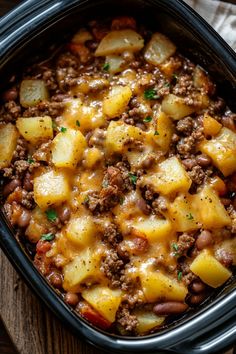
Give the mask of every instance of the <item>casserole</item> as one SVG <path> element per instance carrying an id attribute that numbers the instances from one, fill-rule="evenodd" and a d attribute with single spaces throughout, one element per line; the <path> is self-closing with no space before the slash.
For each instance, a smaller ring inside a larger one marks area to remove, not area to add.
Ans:
<path id="1" fill-rule="evenodd" d="M 184 324 L 188 325 L 188 330 L 192 329 L 191 328 L 191 324 L 196 326 L 194 329 L 195 332 L 197 328 L 196 323 L 198 318 L 198 320 L 202 318 L 198 315 L 194 320 L 194 316 L 189 323 L 189 319 L 185 319 L 183 323 L 183 319 L 181 325 L 176 324 L 176 330 L 175 332 L 174 327 L 170 333 L 168 328 L 162 333 L 158 336 L 153 337 L 149 337 L 149 339 L 132 341 L 133 340 L 127 340 L 123 339 L 119 340 L 118 341 L 117 336 L 115 340 L 110 337 L 111 336 L 106 336 L 106 342 L 109 347 L 109 343 L 113 343 L 113 345 L 117 348 L 113 348 L 117 350 L 119 349 L 119 345 L 122 345 L 128 349 L 130 346 L 130 350 L 132 351 L 136 350 L 135 345 L 137 345 L 139 351 L 145 351 L 157 350 L 158 348 L 162 348 L 167 349 L 167 347 L 162 345 L 162 341 L 165 341 L 168 337 L 169 339 L 168 343 L 170 344 L 170 347 L 176 346 L 180 342 L 181 330 L 186 330 L 185 333 L 188 337 L 191 334 L 187 333 L 186 327 L 184 327 Z M 235 73 L 235 69 L 232 64 L 231 70 L 229 70 L 229 65 L 230 67 L 233 62 L 233 55 L 229 50 L 228 55 L 227 65 L 225 65 L 224 69 L 227 74 L 228 72 L 228 77 L 229 81 L 233 82 L 233 74 Z M 9 62 L 4 62 L 4 56 L 3 59 L 2 64 L 5 64 L 4 71 L 5 72 L 7 72 L 7 68 L 10 68 L 14 60 L 14 55 L 16 55 L 17 50 L 13 56 L 9 50 L 8 55 Z M 2 40 L 3 48 L 3 52 L 4 54 L 4 49 L 5 47 L 5 54 L 7 54 L 7 50 L 6 46 L 4 47 L 6 44 L 8 40 L 7 37 L 7 30 L 8 24 L 7 26 L 5 22 L 5 27 L 3 26 L 4 30 L 3 35 L 3 42 Z M 209 59 L 208 55 L 210 55 L 213 59 L 214 57 L 214 53 L 212 52 L 213 53 L 208 53 L 205 58 L 202 57 L 198 55 L 196 61 L 201 62 L 205 67 L 204 62 L 203 59 Z M 98 339 L 102 339 L 101 333 L 98 337 L 98 332 L 96 331 L 92 331 L 93 333 L 93 341 L 98 344 L 99 340 Z M 230 92 L 230 84 L 227 83 L 227 81 L 223 82 L 224 81 L 220 82 L 220 86 L 222 87 L 229 92 Z M 177 24 L 178 22 L 177 21 L 174 25 L 173 21 L 170 21 L 170 27 L 173 26 L 172 30 L 176 29 L 175 30 L 177 34 L 176 28 L 177 29 L 178 28 Z M 228 308 L 223 300 L 227 298 L 228 302 L 230 298 L 229 295 L 220 302 L 219 307 L 221 307 L 223 302 L 223 304 L 225 304 L 225 307 L 223 311 L 224 311 Z M 42 296 L 46 296 L 48 298 L 49 302 L 53 302 L 53 298 L 49 299 L 49 293 L 46 294 L 42 288 Z M 149 12 L 149 3 L 145 5 L 148 17 L 148 18 L 152 18 Z M 177 9 L 182 10 L 184 14 L 184 11 L 185 7 L 181 7 L 183 6 L 181 4 L 177 4 Z M 4 243 L 5 249 L 9 251 L 9 241 Z M 212 67 L 212 73 L 216 72 L 214 61 L 213 60 Z M 82 2 L 84 3 L 78 3 L 82 6 L 83 6 L 87 7 L 89 4 L 86 2 Z M 17 39 L 16 37 L 14 39 L 14 31 L 11 38 L 14 44 L 14 40 L 18 40 Z M 57 6 L 55 2 L 53 9 L 56 9 L 56 7 L 61 5 L 60 3 L 57 3 Z M 28 31 L 28 27 L 23 26 L 23 32 L 25 29 L 27 33 Z M 166 14 L 164 11 L 162 18 L 166 20 Z M 209 345 L 207 349 L 209 353 L 210 351 L 208 350 L 213 350 L 214 350 L 213 346 L 209 349 Z M 17 54 L 19 59 L 21 53 L 19 50 Z M 196 56 L 196 52 L 192 51 L 192 56 Z M 214 316 L 212 316 L 209 320 L 210 322 L 213 321 Z M 70 8 L 73 7 L 74 3 L 70 3 Z M 176 42 L 178 44 L 178 40 L 172 36 Z M 232 295 L 230 292 L 230 296 L 235 296 L 235 295 L 232 291 Z M 44 7 L 40 10 L 45 10 L 45 12 L 47 8 Z M 34 25 L 32 25 L 32 30 L 34 33 Z M 21 253 L 21 255 L 17 252 L 20 257 L 20 259 L 23 255 Z M 45 20 L 48 25 L 49 25 L 49 23 L 46 18 Z M 68 11 L 68 9 L 65 2 L 65 9 L 67 9 Z M 163 4 L 164 3 L 158 5 L 162 8 Z M 57 19 L 56 13 L 55 15 L 54 19 Z M 213 306 L 210 306 L 211 310 L 213 310 Z M 40 17 L 40 14 L 37 18 L 38 21 Z M 27 14 L 25 20 L 23 21 L 27 21 Z M 56 303 L 54 303 L 54 309 L 55 311 L 55 307 Z M 217 43 L 214 43 L 217 50 L 217 45 L 215 45 Z M 17 32 L 16 30 L 15 34 L 17 37 Z M 224 57 L 224 53 L 222 53 L 222 57 Z M 233 315 L 233 311 L 232 311 L 230 315 Z M 230 105 L 231 104 L 228 100 L 228 104 Z M 215 306 L 214 309 L 217 309 L 217 306 Z M 222 345 L 228 344 L 225 342 Z M 233 92 L 233 89 L 231 88 L 231 92 Z M 26 261 L 26 258 L 23 257 L 24 260 Z M 67 322 L 69 320 L 68 316 L 67 318 Z M 13 30 L 14 28 L 14 22 L 13 24 Z M 27 40 L 27 34 L 26 36 L 26 42 Z M 34 270 L 28 270 L 34 272 Z M 227 296 L 222 294 L 221 296 Z M 182 348 L 180 352 L 183 352 Z M 181 43 L 179 45 L 181 48 Z M 4 240 L 4 235 L 3 237 L 3 242 Z M 229 303 L 227 302 L 228 306 L 229 306 Z M 195 349 L 192 349 L 192 353 L 193 351 Z M 172 11 L 175 8 L 173 7 Z M 210 61 L 207 63 L 210 64 Z M 59 302 L 56 304 L 59 305 Z M 81 8 L 82 12 L 83 8 Z M 66 21 L 66 17 L 64 20 Z M 4 26 L 4 22 L 3 20 L 3 24 Z M 5 33 L 5 37 L 4 39 L 4 35 Z M 26 53 L 26 49 L 25 47 L 25 51 Z M 13 253 L 13 249 L 12 251 L 12 255 Z M 46 291 L 46 287 L 44 290 Z M 31 20 L 30 23 L 32 23 Z M 36 29 L 39 30 L 39 28 Z M 170 35 L 171 37 L 171 32 Z M 187 32 L 186 35 L 188 34 Z M 214 313 L 216 312 L 215 310 Z"/>

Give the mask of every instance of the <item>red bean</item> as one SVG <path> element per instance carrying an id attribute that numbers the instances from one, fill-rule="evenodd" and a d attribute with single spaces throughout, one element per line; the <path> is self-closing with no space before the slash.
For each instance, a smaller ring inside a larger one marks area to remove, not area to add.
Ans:
<path id="1" fill-rule="evenodd" d="M 48 276 L 50 277 L 48 277 L 51 284 L 56 288 L 61 288 L 62 286 L 62 274 L 61 274 L 57 272 L 53 272 Z"/>
<path id="2" fill-rule="evenodd" d="M 189 300 L 187 301 L 192 305 L 197 305 L 201 303 L 206 297 L 206 294 L 205 293 L 201 293 L 199 294 L 190 296 Z"/>
<path id="3" fill-rule="evenodd" d="M 72 306 L 76 306 L 78 304 L 79 300 L 79 298 L 77 294 L 68 292 L 67 294 L 66 292 L 65 298 L 65 302 L 70 305 Z"/>
<path id="4" fill-rule="evenodd" d="M 24 228 L 26 228 L 29 224 L 31 217 L 31 212 L 29 210 L 22 208 L 22 210 L 21 214 L 16 222 L 17 222 L 18 226 Z"/>
<path id="5" fill-rule="evenodd" d="M 231 204 L 231 200 L 228 198 L 221 198 L 221 203 L 225 206 L 229 206 Z"/>
<path id="6" fill-rule="evenodd" d="M 69 220 L 71 215 L 71 211 L 69 207 L 67 206 L 62 206 L 62 207 L 58 209 L 58 216 L 61 222 L 65 223 L 65 222 Z"/>
<path id="7" fill-rule="evenodd" d="M 140 210 L 146 215 L 149 215 L 151 211 L 150 207 L 148 205 L 143 198 L 141 198 L 137 201 L 137 205 Z"/>
<path id="8" fill-rule="evenodd" d="M 196 243 L 196 247 L 197 245 L 198 250 L 201 250 L 209 246 L 213 243 L 212 234 L 207 230 L 203 230 L 198 237 Z"/>
<path id="9" fill-rule="evenodd" d="M 211 159 L 206 155 L 202 155 L 204 154 L 197 156 L 196 159 L 197 163 L 202 167 L 206 167 L 210 165 L 211 163 Z"/>
<path id="10" fill-rule="evenodd" d="M 233 118 L 229 116 L 223 116 L 221 121 L 224 126 L 234 131 L 235 130 L 235 126 Z"/>
<path id="11" fill-rule="evenodd" d="M 16 89 L 16 88 L 12 87 L 14 88 L 11 88 L 4 92 L 2 97 L 5 102 L 17 100 L 16 99 L 18 95 L 18 93 Z"/>
<path id="12" fill-rule="evenodd" d="M 190 287 L 191 287 L 191 289 L 193 292 L 199 294 L 197 293 L 202 293 L 204 290 L 205 292 L 206 286 L 203 282 L 199 281 L 201 280 L 196 280 L 194 281 L 193 281 Z"/>
<path id="13" fill-rule="evenodd" d="M 188 307 L 188 305 L 184 303 L 172 301 L 169 302 L 159 303 L 154 306 L 153 309 L 154 313 L 157 315 L 166 315 L 179 314 L 185 311 Z"/>
<path id="14" fill-rule="evenodd" d="M 24 179 L 23 186 L 24 189 L 29 192 L 33 190 L 33 185 L 31 177 L 31 174 L 28 172 L 27 172 Z"/>
<path id="15" fill-rule="evenodd" d="M 10 194 L 19 186 L 21 186 L 21 181 L 18 179 L 13 179 L 13 180 L 4 186 L 3 191 L 3 196 L 6 197 Z"/>

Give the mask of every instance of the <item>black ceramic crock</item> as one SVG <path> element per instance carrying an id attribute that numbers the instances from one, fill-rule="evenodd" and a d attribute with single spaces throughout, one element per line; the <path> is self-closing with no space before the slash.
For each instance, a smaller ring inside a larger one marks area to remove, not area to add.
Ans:
<path id="1" fill-rule="evenodd" d="M 219 93 L 226 101 L 232 110 L 236 111 L 236 55 L 211 27 L 191 9 L 180 0 L 52 0 L 28 0 L 0 20 L 0 71 L 1 79 L 0 86 L 5 86 L 9 76 L 20 70 L 29 63 L 46 55 L 47 46 L 63 41 L 88 20 L 103 16 L 123 14 L 130 14 L 138 17 L 144 24 L 153 29 L 167 34 L 177 45 L 180 51 L 209 71 L 218 85 Z M 143 337 L 132 338 L 110 335 L 89 325 L 86 321 L 80 318 L 66 305 L 34 267 L 30 258 L 25 251 L 23 246 L 15 240 L 14 233 L 1 210 L 0 214 L 0 243 L 3 250 L 9 259 L 28 284 L 50 309 L 58 316 L 60 320 L 76 334 L 96 346 L 113 353 L 162 353 L 201 354 L 218 353 L 236 343 L 236 278 L 231 279 L 218 293 L 214 298 L 209 300 L 197 310 L 189 313 L 158 333 Z"/>

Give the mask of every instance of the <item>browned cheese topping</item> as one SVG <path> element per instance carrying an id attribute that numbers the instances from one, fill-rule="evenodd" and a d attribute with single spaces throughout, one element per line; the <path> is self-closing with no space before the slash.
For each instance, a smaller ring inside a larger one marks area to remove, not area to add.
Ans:
<path id="1" fill-rule="evenodd" d="M 236 261 L 236 116 L 217 95 L 217 90 L 206 71 L 181 55 L 173 42 L 162 33 L 147 31 L 131 17 L 120 17 L 100 23 L 94 20 L 76 33 L 71 41 L 45 61 L 28 68 L 19 79 L 11 80 L 9 87 L 2 95 L 2 104 L 0 108 L 0 163 L 2 186 L 2 200 L 7 215 L 16 231 L 16 237 L 33 257 L 35 266 L 59 292 L 66 303 L 92 324 L 113 333 L 128 335 L 142 335 L 156 331 L 186 311 L 200 304 L 231 278 Z"/>

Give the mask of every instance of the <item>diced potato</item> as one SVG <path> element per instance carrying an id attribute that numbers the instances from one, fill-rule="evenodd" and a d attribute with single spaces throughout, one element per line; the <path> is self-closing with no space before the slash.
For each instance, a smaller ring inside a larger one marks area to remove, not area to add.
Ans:
<path id="1" fill-rule="evenodd" d="M 203 120 L 204 135 L 207 137 L 210 136 L 214 136 L 218 134 L 222 127 L 222 125 L 215 119 L 209 115 L 207 114 L 205 114 Z"/>
<path id="2" fill-rule="evenodd" d="M 118 290 L 112 290 L 105 286 L 99 285 L 95 285 L 94 287 L 86 290 L 82 291 L 82 297 L 99 313 L 112 324 L 115 320 L 117 311 L 120 305 L 121 301 L 121 291 L 117 289 Z"/>
<path id="3" fill-rule="evenodd" d="M 154 140 L 161 149 L 163 152 L 167 152 L 169 148 L 171 141 L 172 136 L 174 132 L 174 128 L 172 120 L 163 112 L 159 112 L 157 119 L 156 129 L 155 129 L 157 133 L 153 136 Z"/>
<path id="4" fill-rule="evenodd" d="M 145 235 L 150 243 L 158 241 L 159 242 L 164 241 L 169 238 L 172 234 L 172 225 L 170 221 L 166 219 L 158 219 L 156 216 L 152 215 L 152 216 L 140 218 L 137 219 L 132 222 L 132 227 Z"/>
<path id="5" fill-rule="evenodd" d="M 49 95 L 47 87 L 44 81 L 42 80 L 31 79 L 27 79 L 22 81 L 20 87 L 20 104 L 24 107 L 26 108 L 34 106 L 41 102 L 49 99 Z"/>
<path id="6" fill-rule="evenodd" d="M 108 154 L 117 153 L 121 153 L 127 150 L 129 148 L 126 144 L 129 139 L 132 138 L 135 140 L 142 141 L 144 138 L 144 132 L 140 129 L 134 126 L 129 125 L 124 123 L 120 121 L 111 121 L 108 127 L 107 132 L 105 143 L 105 147 Z"/>
<path id="7" fill-rule="evenodd" d="M 175 120 L 178 120 L 183 118 L 193 113 L 196 109 L 195 107 L 188 105 L 184 102 L 184 99 L 173 94 L 168 94 L 170 95 L 165 96 L 162 102 L 161 107 L 162 111 L 168 115 Z"/>
<path id="8" fill-rule="evenodd" d="M 45 117 L 34 117 L 22 118 L 18 118 L 16 122 L 16 126 L 20 133 L 25 139 L 26 140 L 33 144 L 36 144 L 43 140 L 50 139 L 54 138 L 53 137 L 52 119 L 48 116 L 43 116 Z"/>
<path id="9" fill-rule="evenodd" d="M 209 181 L 210 186 L 216 191 L 219 196 L 224 196 L 227 192 L 227 188 L 225 182 L 218 176 L 213 176 Z"/>
<path id="10" fill-rule="evenodd" d="M 147 46 L 144 53 L 144 57 L 147 62 L 154 65 L 159 65 L 161 64 L 176 52 L 176 46 L 164 35 L 160 33 L 154 33 L 151 38 L 151 39 L 147 45 Z"/>
<path id="11" fill-rule="evenodd" d="M 9 166 L 11 162 L 17 143 L 17 140 L 19 135 L 15 126 L 10 123 L 9 123 L 5 125 L 0 125 L 0 168 L 4 168 Z"/>
<path id="12" fill-rule="evenodd" d="M 214 86 L 207 74 L 201 67 L 197 66 L 196 65 L 193 76 L 193 82 L 194 86 L 198 89 L 203 89 L 208 93 L 211 88 L 214 89 Z"/>
<path id="13" fill-rule="evenodd" d="M 101 277 L 101 273 L 99 269 L 99 264 L 100 260 L 93 250 L 89 248 L 84 251 L 79 255 L 74 258 L 71 262 L 64 266 L 63 271 L 64 277 L 63 288 L 67 291 L 73 292 L 77 292 L 82 290 L 82 284 L 90 285 L 98 282 Z"/>
<path id="14" fill-rule="evenodd" d="M 172 220 L 174 227 L 177 232 L 183 232 L 195 230 L 200 228 L 201 226 L 199 219 L 198 214 L 194 208 L 192 201 L 192 196 L 188 194 L 182 194 L 178 196 L 177 196 L 175 200 L 169 204 L 168 208 L 168 212 Z"/>
<path id="15" fill-rule="evenodd" d="M 102 151 L 97 148 L 93 147 L 88 149 L 85 151 L 85 156 L 84 166 L 88 168 L 93 168 L 98 162 L 102 160 L 103 156 L 103 155 Z"/>
<path id="16" fill-rule="evenodd" d="M 146 300 L 151 303 L 160 300 L 184 301 L 185 298 L 188 292 L 187 288 L 180 282 L 174 279 L 172 279 L 163 274 L 159 271 L 149 271 L 151 270 L 145 272 L 141 272 L 140 279 L 142 287 Z"/>
<path id="17" fill-rule="evenodd" d="M 108 96 L 104 99 L 103 104 L 103 113 L 110 118 L 114 118 L 118 116 L 124 112 L 127 106 L 132 95 L 132 92 L 129 86 L 113 86 L 111 90 L 109 91 Z"/>
<path id="18" fill-rule="evenodd" d="M 55 204 L 60 204 L 68 199 L 69 199 L 70 189 L 69 185 L 68 178 L 62 171 L 51 170 L 42 173 L 42 174 L 34 178 L 34 197 L 35 201 L 41 209 L 47 209 L 50 205 Z"/>
<path id="19" fill-rule="evenodd" d="M 52 161 L 55 166 L 58 167 L 76 168 L 77 163 L 82 159 L 87 143 L 85 138 L 81 132 L 73 129 L 67 128 L 65 132 L 61 132 L 56 135 L 52 142 Z"/>
<path id="20" fill-rule="evenodd" d="M 35 243 L 39 241 L 42 235 L 48 233 L 48 229 L 50 229 L 51 225 L 47 218 L 46 214 L 38 207 L 36 207 L 32 212 L 30 222 L 25 232 L 25 234 L 29 240 L 30 242 Z"/>
<path id="21" fill-rule="evenodd" d="M 158 168 L 158 172 L 151 175 L 147 175 L 142 178 L 141 183 L 144 184 L 149 184 L 155 192 L 160 193 L 166 195 L 173 193 L 180 192 L 187 192 L 189 189 L 192 183 L 190 178 L 179 160 L 175 157 L 172 157 L 165 160 L 159 164 Z"/>
<path id="22" fill-rule="evenodd" d="M 65 109 L 63 113 L 63 126 L 69 126 L 74 129 L 80 130 L 82 133 L 101 127 L 106 123 L 106 119 L 104 118 L 103 114 L 94 107 L 83 104 L 80 99 L 73 99 L 67 102 L 66 101 Z"/>
<path id="23" fill-rule="evenodd" d="M 129 29 L 124 30 L 110 31 L 101 41 L 97 49 L 96 48 L 95 56 L 104 56 L 114 54 L 120 54 L 126 51 L 136 52 L 142 49 L 144 45 L 144 41 L 142 37 L 136 32 L 135 31 L 130 29 Z"/>
<path id="24" fill-rule="evenodd" d="M 195 258 L 190 267 L 190 269 L 195 275 L 199 276 L 202 281 L 208 285 L 214 288 L 216 288 L 222 285 L 223 284 L 231 277 L 232 273 L 211 255 L 209 251 L 205 249 L 201 251 L 199 255 Z"/>
<path id="25" fill-rule="evenodd" d="M 144 334 L 150 331 L 150 330 L 163 324 L 165 317 L 162 317 L 158 316 L 151 311 L 137 310 L 133 314 L 137 317 L 138 323 L 136 330 L 138 334 Z"/>
<path id="26" fill-rule="evenodd" d="M 88 246 L 93 242 L 91 241 L 95 241 L 96 227 L 93 221 L 93 220 L 92 216 L 88 215 L 86 216 L 76 217 L 70 220 L 68 224 L 66 226 L 65 233 L 67 238 L 72 242 L 78 246 Z"/>
<path id="27" fill-rule="evenodd" d="M 114 74 L 119 72 L 125 69 L 126 63 L 122 57 L 123 56 L 115 55 L 110 55 L 106 57 L 106 61 L 105 62 L 108 66 L 108 72 Z"/>
<path id="28" fill-rule="evenodd" d="M 93 38 L 93 37 L 89 31 L 84 28 L 81 28 L 73 37 L 71 41 L 73 43 L 80 44 L 84 44 L 86 41 L 94 39 Z"/>
<path id="29" fill-rule="evenodd" d="M 205 186 L 200 192 L 193 196 L 193 203 L 195 208 L 198 212 L 200 221 L 206 229 L 222 228 L 222 227 L 231 225 L 231 220 L 228 214 L 220 200 L 220 199 L 213 189 L 209 186 Z"/>
<path id="30" fill-rule="evenodd" d="M 236 133 L 227 128 L 223 127 L 220 131 L 219 134 L 210 140 L 204 140 L 199 144 L 199 148 L 201 152 L 207 155 L 211 158 L 214 165 L 226 176 L 231 174 L 236 171 Z"/>
<path id="31" fill-rule="evenodd" d="M 101 185 L 103 180 L 104 174 L 102 169 L 98 169 L 92 172 L 91 170 L 82 172 L 78 181 L 77 186 L 78 186 L 80 191 L 82 192 L 95 191 L 100 191 L 101 189 Z"/>

